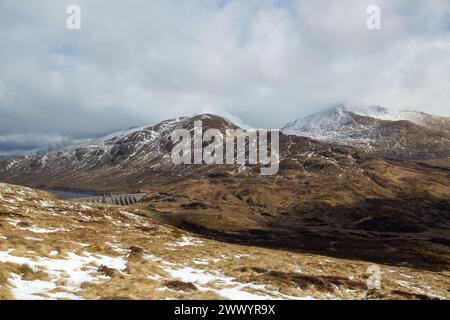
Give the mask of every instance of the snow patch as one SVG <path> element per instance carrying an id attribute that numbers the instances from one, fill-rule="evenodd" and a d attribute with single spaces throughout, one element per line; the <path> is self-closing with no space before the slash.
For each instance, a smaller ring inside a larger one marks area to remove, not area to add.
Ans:
<path id="1" fill-rule="evenodd" d="M 288 299 L 314 299 L 311 297 L 307 297 L 301 298 L 285 295 L 279 292 L 275 292 L 267 289 L 265 285 L 260 285 L 249 283 L 243 283 L 237 282 L 234 278 L 226 276 L 218 272 L 213 273 L 203 270 L 190 267 L 175 268 L 165 267 L 164 270 L 173 277 L 178 278 L 185 282 L 195 283 L 200 291 L 211 291 L 215 292 L 223 298 L 233 300 L 265 300 Z M 254 291 L 256 292 L 250 292 L 249 290 Z"/>
<path id="2" fill-rule="evenodd" d="M 102 265 L 122 271 L 126 268 L 126 260 L 122 257 L 113 257 L 95 254 L 86 252 L 82 255 L 78 255 L 72 252 L 68 252 L 66 259 L 54 259 L 39 257 L 34 259 L 12 255 L 13 249 L 5 251 L 0 251 L 0 263 L 27 264 L 34 270 L 41 270 L 47 273 L 51 278 L 52 283 L 62 279 L 66 280 L 66 285 L 63 289 L 70 291 L 78 291 L 81 284 L 85 282 L 95 282 L 102 280 L 101 276 L 96 276 L 92 274 L 97 272 L 98 267 Z M 44 285 L 39 282 L 29 285 Z M 53 287 L 49 290 L 55 289 Z"/>
<path id="3" fill-rule="evenodd" d="M 191 237 L 182 236 L 182 241 L 181 241 L 174 243 L 169 244 L 169 246 L 174 247 L 181 247 L 192 246 L 196 246 L 204 243 L 203 242 L 203 241 L 195 239 Z"/>
<path id="4" fill-rule="evenodd" d="M 23 239 L 30 241 L 36 241 L 40 242 L 38 241 L 42 241 L 44 240 L 40 238 L 30 237 L 26 237 Z"/>
<path id="5" fill-rule="evenodd" d="M 24 280 L 17 274 L 13 274 L 9 280 L 9 282 L 12 286 L 11 291 L 16 300 L 33 300 L 56 299 L 61 299 L 78 300 L 82 299 L 82 298 L 72 293 L 66 292 L 49 292 L 56 289 L 56 284 L 50 281 L 34 280 L 30 281 Z"/>
<path id="6" fill-rule="evenodd" d="M 61 229 L 53 228 L 45 229 L 47 228 L 41 228 L 33 226 L 31 227 L 21 227 L 20 229 L 22 230 L 31 232 L 39 234 L 43 234 L 54 233 L 60 231 L 61 231 Z"/>

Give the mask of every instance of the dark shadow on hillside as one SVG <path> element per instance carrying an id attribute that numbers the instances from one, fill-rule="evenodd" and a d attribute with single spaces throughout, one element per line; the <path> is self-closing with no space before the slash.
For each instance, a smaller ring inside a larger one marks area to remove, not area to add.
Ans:
<path id="1" fill-rule="evenodd" d="M 157 214 L 158 218 L 179 228 L 210 238 L 231 243 L 317 254 L 338 258 L 367 261 L 373 263 L 409 267 L 437 271 L 450 270 L 450 216 L 447 208 L 450 208 L 450 201 L 441 199 L 429 200 L 413 199 L 403 200 L 377 199 L 363 202 L 351 207 L 338 206 L 332 207 L 311 207 L 306 210 L 297 208 L 292 211 L 265 218 L 263 227 L 256 229 L 248 229 L 234 232 L 216 227 L 214 223 L 224 213 L 211 210 L 190 210 L 181 214 Z M 236 223 L 239 223 L 239 216 L 235 216 Z M 206 214 L 209 219 L 203 219 Z"/>

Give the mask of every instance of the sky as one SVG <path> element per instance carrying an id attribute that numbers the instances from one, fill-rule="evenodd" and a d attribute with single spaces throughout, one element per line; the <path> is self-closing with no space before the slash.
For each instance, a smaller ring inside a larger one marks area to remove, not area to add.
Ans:
<path id="1" fill-rule="evenodd" d="M 29 149 L 63 144 L 72 139 L 88 138 L 135 126 L 149 125 L 165 119 L 188 114 L 225 111 L 241 118 L 254 127 L 279 128 L 290 121 L 339 104 L 380 105 L 397 109 L 416 110 L 450 117 L 450 0 L 419 1 L 401 0 L 200 0 L 36 0 L 32 1 L 0 0 L 0 151 Z M 66 26 L 68 5 L 78 5 L 81 10 L 81 30 L 69 30 Z M 366 25 L 368 5 L 378 5 L 381 10 L 381 30 L 369 30 Z"/>

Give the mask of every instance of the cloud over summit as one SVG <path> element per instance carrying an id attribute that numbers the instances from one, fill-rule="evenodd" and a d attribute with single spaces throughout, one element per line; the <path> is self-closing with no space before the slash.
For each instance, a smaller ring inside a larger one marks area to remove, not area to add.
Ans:
<path id="1" fill-rule="evenodd" d="M 19 141 L 17 135 L 34 136 L 32 145 L 46 144 L 58 137 L 83 138 L 134 125 L 143 125 L 181 114 L 222 110 L 238 115 L 251 124 L 262 127 L 278 127 L 296 118 L 339 103 L 376 104 L 405 109 L 413 109 L 450 116 L 450 2 L 446 0 L 412 2 L 404 0 L 341 1 L 293 0 L 206 1 L 154 0 L 109 1 L 103 0 L 41 0 L 29 2 L 1 0 L 0 9 L 0 149 L 11 148 Z M 382 12 L 382 30 L 369 32 L 366 27 L 366 7 L 372 4 L 380 5 Z M 72 4 L 80 5 L 82 12 L 82 29 L 77 31 L 66 30 L 66 7 Z"/>

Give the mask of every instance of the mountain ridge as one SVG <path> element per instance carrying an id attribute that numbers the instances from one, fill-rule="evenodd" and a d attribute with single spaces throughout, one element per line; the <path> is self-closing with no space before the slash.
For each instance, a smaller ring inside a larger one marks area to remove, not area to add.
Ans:
<path id="1" fill-rule="evenodd" d="M 337 124 L 348 118 L 348 114 L 352 113 L 360 116 L 378 119 L 378 120 L 393 121 L 409 121 L 421 126 L 424 126 L 430 129 L 440 130 L 450 132 L 450 117 L 438 116 L 422 112 L 402 110 L 389 109 L 385 107 L 372 105 L 364 106 L 359 106 L 339 105 L 334 107 L 308 115 L 308 116 L 301 118 L 287 124 L 281 129 L 282 131 L 295 133 L 295 130 L 300 130 L 303 128 L 319 127 L 328 125 L 327 121 L 333 121 Z"/>
<path id="2" fill-rule="evenodd" d="M 358 106 L 341 105 L 311 114 L 302 118 L 297 119 L 284 125 L 280 130 L 283 134 L 302 136 L 323 141 L 352 145 L 352 136 L 358 128 L 352 128 L 348 125 L 355 124 L 359 125 L 359 130 L 365 129 L 362 124 L 355 120 L 355 116 L 391 122 L 407 121 L 430 130 L 439 131 L 450 135 L 450 117 L 437 116 L 417 111 L 404 111 L 386 108 L 379 106 Z M 114 131 L 103 136 L 92 138 L 69 140 L 61 145 L 50 148 L 39 148 L 31 150 L 0 152 L 0 158 L 8 158 L 16 156 L 34 156 L 40 154 L 54 153 L 63 150 L 82 147 L 86 145 L 97 146 L 105 145 L 106 141 L 125 137 L 139 131 L 144 131 L 160 123 L 175 123 L 180 120 L 198 117 L 207 114 L 222 118 L 242 129 L 254 131 L 255 127 L 249 125 L 241 119 L 227 112 L 216 112 L 214 113 L 197 113 L 176 117 L 151 124 L 133 127 L 126 129 Z M 345 132 L 344 128 L 351 129 Z"/>
<path id="3" fill-rule="evenodd" d="M 397 111 L 377 106 L 361 107 L 339 106 L 316 113 L 287 124 L 282 130 L 283 134 L 307 137 L 326 142 L 353 146 L 368 152 L 388 157 L 400 157 L 404 159 L 410 159 L 443 158 L 447 156 L 450 148 L 450 118 L 436 116 L 414 111 Z"/>
<path id="4" fill-rule="evenodd" d="M 149 194 L 138 206 L 168 224 L 209 237 L 235 243 L 306 252 L 319 253 L 323 255 L 395 265 L 406 263 L 411 267 L 438 270 L 448 270 L 450 263 L 448 252 L 450 222 L 448 212 L 450 193 L 449 159 L 450 149 L 446 144 L 425 144 L 442 134 L 407 121 L 386 121 L 351 114 L 353 120 L 359 125 L 369 125 L 394 138 L 413 133 L 421 139 L 406 139 L 413 147 L 396 152 L 388 148 L 373 152 L 358 147 L 280 133 L 280 156 L 279 173 L 272 177 L 262 177 L 258 166 L 244 165 L 173 165 L 170 155 L 173 145 L 169 139 L 171 130 L 176 128 L 192 130 L 195 120 L 203 120 L 203 130 L 210 128 L 226 129 L 238 127 L 222 117 L 207 115 L 162 122 L 140 131 L 107 140 L 99 148 L 83 146 L 79 148 L 31 157 L 18 157 L 0 161 L 0 180 L 7 183 L 55 189 L 103 192 L 143 192 Z M 430 159 L 428 148 L 432 151 L 435 146 L 442 146 L 435 154 L 436 159 Z"/>
<path id="5" fill-rule="evenodd" d="M 73 189 L 83 189 L 79 182 L 90 181 L 88 190 L 95 186 L 96 181 L 105 181 L 105 186 L 112 181 L 116 186 L 133 177 L 139 182 L 149 179 L 184 177 L 195 175 L 207 175 L 214 171 L 223 174 L 254 176 L 257 171 L 255 166 L 227 165 L 213 166 L 176 166 L 172 163 L 170 154 L 173 147 L 170 135 L 175 128 L 192 130 L 195 120 L 203 120 L 203 129 L 214 128 L 221 130 L 240 128 L 241 120 L 234 118 L 230 119 L 211 114 L 200 114 L 190 117 L 179 117 L 163 121 L 150 126 L 143 126 L 116 132 L 100 138 L 85 141 L 45 153 L 33 155 L 22 155 L 0 158 L 0 179 L 6 182 L 50 186 L 49 180 L 53 186 L 76 187 Z M 297 169 L 299 159 L 289 153 L 293 145 L 301 145 L 305 155 L 316 149 L 338 148 L 344 146 L 356 149 L 373 156 L 389 159 L 426 162 L 430 164 L 446 167 L 450 166 L 450 135 L 445 132 L 424 127 L 407 120 L 395 120 L 400 117 L 397 111 L 391 112 L 384 108 L 374 107 L 363 110 L 364 117 L 348 111 L 348 107 L 337 107 L 308 117 L 301 123 L 307 134 L 292 134 L 285 128 L 280 134 L 281 167 L 294 165 Z M 384 119 L 390 118 L 396 121 L 380 120 L 366 115 L 380 113 Z M 309 161 L 319 163 L 323 162 L 316 153 Z M 354 154 L 356 150 L 346 149 L 345 153 Z M 418 116 L 425 117 L 420 113 L 413 113 Z M 65 180 L 72 181 L 67 186 Z M 103 185 L 95 189 L 104 189 Z"/>

